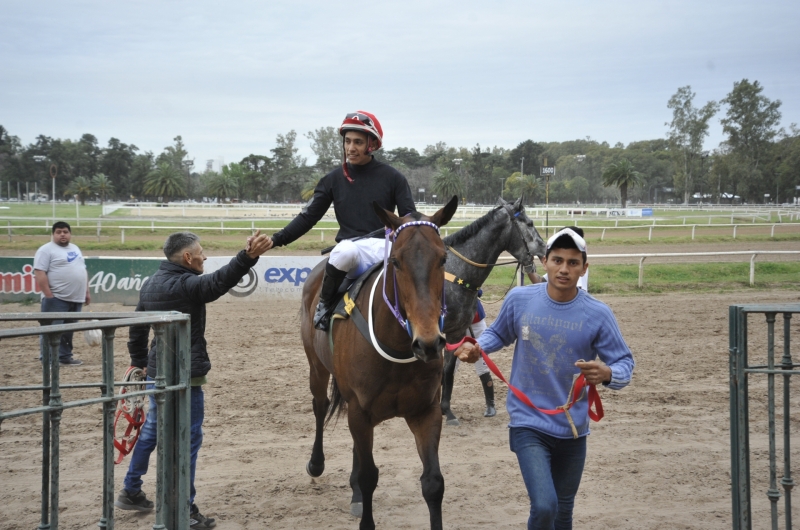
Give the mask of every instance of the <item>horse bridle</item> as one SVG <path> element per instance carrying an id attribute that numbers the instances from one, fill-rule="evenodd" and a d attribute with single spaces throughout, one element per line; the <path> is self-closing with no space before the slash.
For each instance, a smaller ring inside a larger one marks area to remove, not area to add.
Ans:
<path id="1" fill-rule="evenodd" d="M 451 246 L 446 246 L 447 250 L 466 263 L 479 268 L 486 268 L 514 264 L 521 264 L 526 272 L 536 272 L 533 254 L 529 250 L 523 234 L 517 223 L 517 217 L 523 212 L 514 212 L 507 203 L 502 206 L 508 213 L 512 222 L 511 223 L 520 239 L 524 248 L 524 261 L 514 261 L 503 263 L 485 264 L 477 263 L 469 259 L 458 252 Z"/>
<path id="2" fill-rule="evenodd" d="M 413 338 L 413 335 L 410 322 L 402 316 L 399 306 L 396 272 L 393 266 L 394 303 L 390 302 L 386 293 L 386 273 L 383 274 L 383 286 L 382 293 L 385 302 L 401 326 L 405 329 L 409 336 Z M 385 234 L 385 244 L 384 271 L 388 270 L 388 263 L 390 244 L 390 237 L 392 245 L 396 240 L 398 235 L 404 228 L 415 226 L 426 226 L 434 228 L 438 236 L 440 234 L 439 227 L 434 223 L 427 221 L 413 221 L 403 224 L 393 231 L 387 228 Z M 444 328 L 444 320 L 447 314 L 447 310 L 445 296 L 445 289 L 443 284 L 441 300 L 441 308 L 439 322 L 439 329 L 441 333 Z"/>

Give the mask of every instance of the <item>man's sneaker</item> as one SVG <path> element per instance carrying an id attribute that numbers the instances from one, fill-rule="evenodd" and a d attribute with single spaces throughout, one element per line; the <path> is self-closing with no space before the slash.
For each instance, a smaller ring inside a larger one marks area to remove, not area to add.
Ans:
<path id="1" fill-rule="evenodd" d="M 67 360 L 60 360 L 59 363 L 62 366 L 78 366 L 84 364 L 81 360 L 73 358 L 71 358 Z"/>
<path id="2" fill-rule="evenodd" d="M 140 491 L 134 495 L 129 494 L 127 490 L 123 489 L 119 494 L 117 499 L 114 504 L 118 509 L 143 512 L 148 512 L 152 511 L 154 507 L 154 503 L 146 498 L 145 492 Z"/>
<path id="3" fill-rule="evenodd" d="M 193 503 L 191 507 L 190 520 L 190 528 L 203 529 L 212 528 L 216 526 L 215 518 L 207 518 L 200 513 L 198 507 Z"/>

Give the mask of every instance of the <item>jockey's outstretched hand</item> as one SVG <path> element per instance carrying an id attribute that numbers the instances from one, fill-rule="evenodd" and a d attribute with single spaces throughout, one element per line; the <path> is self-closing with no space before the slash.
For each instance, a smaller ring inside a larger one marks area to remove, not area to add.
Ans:
<path id="1" fill-rule="evenodd" d="M 469 342 L 465 342 L 453 353 L 457 358 L 463 362 L 474 363 L 478 361 L 481 357 L 481 348 L 477 344 L 473 344 Z"/>
<path id="2" fill-rule="evenodd" d="M 259 229 L 254 235 L 247 238 L 245 250 L 250 259 L 258 257 L 273 247 L 273 241 L 269 236 L 261 234 Z"/>

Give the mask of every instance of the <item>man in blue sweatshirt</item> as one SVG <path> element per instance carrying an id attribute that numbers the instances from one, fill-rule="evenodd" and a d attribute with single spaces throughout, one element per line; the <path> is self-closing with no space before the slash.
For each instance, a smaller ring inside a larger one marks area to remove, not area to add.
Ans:
<path id="1" fill-rule="evenodd" d="M 495 321 L 479 338 L 476 345 L 465 343 L 455 353 L 462 361 L 476 362 L 482 351 L 490 353 L 515 343 L 510 384 L 520 389 L 538 408 L 554 410 L 567 403 L 574 378 L 583 373 L 589 385 L 603 385 L 615 390 L 625 387 L 630 381 L 634 366 L 633 357 L 621 334 L 611 309 L 576 286 L 588 268 L 585 239 L 569 228 L 555 233 L 548 241 L 544 263 L 549 281 L 512 290 L 505 300 Z M 528 406 L 509 391 L 506 407 L 510 417 L 510 447 L 517 457 L 531 503 L 528 529 L 571 529 L 574 500 L 579 487 L 586 455 L 586 437 L 589 433 L 588 401 L 584 396 L 568 410 L 576 428 L 571 427 L 567 414 L 545 414 Z"/>

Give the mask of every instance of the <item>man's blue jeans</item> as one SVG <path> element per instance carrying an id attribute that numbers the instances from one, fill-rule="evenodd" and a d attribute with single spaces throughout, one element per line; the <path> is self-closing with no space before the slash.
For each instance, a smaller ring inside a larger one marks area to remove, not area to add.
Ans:
<path id="1" fill-rule="evenodd" d="M 149 410 L 144 424 L 141 429 L 140 435 L 133 451 L 128 471 L 124 480 L 124 487 L 130 495 L 135 495 L 140 491 L 143 483 L 142 476 L 147 473 L 150 457 L 157 444 L 157 406 L 154 396 L 150 395 L 149 400 Z M 191 444 L 190 469 L 190 504 L 194 502 L 196 492 L 194 483 L 197 458 L 202 442 L 203 436 L 202 425 L 204 417 L 204 393 L 201 386 L 192 386 L 191 391 L 191 426 L 190 430 Z M 155 386 L 151 384 L 146 387 L 150 389 Z M 147 381 L 154 381 L 149 376 Z"/>
<path id="2" fill-rule="evenodd" d="M 526 486 L 531 505 L 528 526 L 528 530 L 565 530 L 572 529 L 572 517 L 574 502 L 580 483 L 586 455 L 586 436 L 575 439 L 566 439 L 556 438 L 530 428 L 512 427 L 509 434 L 511 450 L 516 453 L 523 479 Z"/>
<path id="3" fill-rule="evenodd" d="M 68 302 L 54 297 L 50 298 L 44 297 L 41 301 L 41 312 L 81 312 L 83 303 Z M 63 362 L 71 360 L 73 356 L 73 332 L 65 332 L 61 335 L 59 347 L 59 361 Z M 76 322 L 76 320 L 53 320 L 51 321 L 42 321 L 42 325 L 53 325 L 68 324 Z M 40 335 L 40 347 L 42 347 L 45 339 L 45 335 Z"/>

